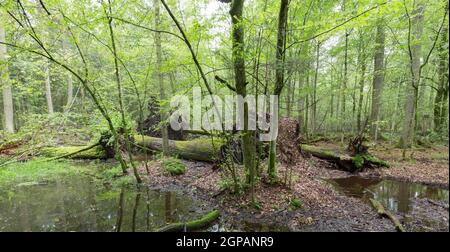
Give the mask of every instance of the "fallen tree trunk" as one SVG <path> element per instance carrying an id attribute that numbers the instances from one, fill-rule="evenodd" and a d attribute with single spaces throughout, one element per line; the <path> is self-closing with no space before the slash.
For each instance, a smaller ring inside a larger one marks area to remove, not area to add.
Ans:
<path id="1" fill-rule="evenodd" d="M 187 134 L 197 135 L 210 136 L 214 134 L 210 132 L 205 130 L 184 130 L 183 132 Z"/>
<path id="2" fill-rule="evenodd" d="M 14 140 L 10 141 L 0 144 L 0 154 L 8 153 L 9 150 L 12 150 L 17 148 L 24 144 L 26 144 L 26 141 L 22 140 Z"/>
<path id="3" fill-rule="evenodd" d="M 199 139 L 187 141 L 179 141 L 169 140 L 169 153 L 172 155 L 177 156 L 183 159 L 208 162 L 213 162 L 217 160 L 222 146 L 222 141 L 216 137 L 214 140 L 210 139 Z M 39 153 L 42 155 L 54 159 L 70 158 L 71 159 L 106 159 L 111 157 L 100 144 L 96 144 L 88 146 L 71 146 L 49 147 L 42 148 Z M 139 135 L 135 135 L 134 138 L 134 145 L 140 148 L 155 151 L 162 151 L 162 140 L 163 139 Z"/>
<path id="4" fill-rule="evenodd" d="M 357 172 L 362 171 L 365 167 L 369 167 L 373 166 L 378 167 L 390 167 L 386 162 L 375 157 L 369 154 L 362 154 L 354 156 L 351 156 L 347 154 L 343 154 L 332 150 L 323 149 L 315 146 L 309 145 L 301 144 L 301 150 L 305 153 L 307 153 L 313 156 L 335 163 L 340 168 L 347 171 L 352 172 Z"/>
<path id="5" fill-rule="evenodd" d="M 218 138 L 206 138 L 204 139 L 197 139 L 186 141 L 181 141 L 169 140 L 169 154 L 186 160 L 190 160 L 208 162 L 214 162 L 221 159 L 224 146 L 224 144 L 222 140 Z M 75 146 L 51 147 L 43 148 L 40 153 L 44 156 L 52 158 L 91 159 L 106 159 L 112 157 L 100 144 L 95 144 L 90 146 Z M 162 151 L 162 139 L 158 138 L 139 135 L 135 135 L 133 138 L 134 145 L 143 150 L 158 151 Z M 239 153 L 239 150 L 234 151 Z"/>
<path id="6" fill-rule="evenodd" d="M 215 138 L 214 140 L 210 139 L 198 139 L 187 141 L 179 141 L 169 140 L 169 151 L 170 155 L 178 156 L 183 159 L 190 160 L 209 162 L 215 161 L 218 157 L 222 143 L 221 139 Z M 136 145 L 147 148 L 151 150 L 158 151 L 162 151 L 162 138 L 157 138 L 139 135 L 136 135 L 134 138 Z"/>
<path id="7" fill-rule="evenodd" d="M 74 159 L 107 159 L 108 156 L 103 148 L 98 144 L 87 146 L 72 146 L 50 147 L 45 147 L 40 151 L 41 155 L 55 159 L 69 158 Z"/>
<path id="8" fill-rule="evenodd" d="M 170 224 L 155 231 L 158 232 L 172 232 L 191 231 L 195 231 L 208 226 L 217 219 L 219 218 L 220 214 L 218 210 L 214 210 L 201 218 L 197 220 L 190 221 L 185 223 L 176 223 Z"/>
<path id="9" fill-rule="evenodd" d="M 377 212 L 377 213 L 379 216 L 387 218 L 391 220 L 395 227 L 398 232 L 405 232 L 405 230 L 403 226 L 400 222 L 394 215 L 387 211 L 385 209 L 382 204 L 378 201 L 374 199 L 370 199 L 370 201 L 373 207 Z"/>

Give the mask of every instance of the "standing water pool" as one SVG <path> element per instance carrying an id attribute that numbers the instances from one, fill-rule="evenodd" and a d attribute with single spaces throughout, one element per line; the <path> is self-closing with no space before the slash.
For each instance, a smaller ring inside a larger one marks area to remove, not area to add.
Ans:
<path id="1" fill-rule="evenodd" d="M 191 220 L 199 217 L 206 212 L 201 209 L 199 202 L 179 192 L 153 190 L 146 187 L 138 188 L 134 186 L 125 186 L 117 188 L 107 188 L 94 183 L 89 176 L 66 176 L 54 182 L 34 183 L 23 183 L 7 189 L 0 189 L 0 231 L 112 231 L 116 232 L 125 231 L 152 231 L 168 223 Z"/>

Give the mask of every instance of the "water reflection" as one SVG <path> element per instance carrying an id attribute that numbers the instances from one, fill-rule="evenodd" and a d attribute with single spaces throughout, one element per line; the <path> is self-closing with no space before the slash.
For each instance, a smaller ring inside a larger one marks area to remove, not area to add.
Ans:
<path id="1" fill-rule="evenodd" d="M 8 190 L 0 189 L 0 231 L 106 231 L 127 232 L 134 231 L 138 232 L 151 231 L 169 222 L 184 221 L 197 218 L 205 212 L 199 209 L 200 203 L 184 195 L 174 192 L 162 192 L 151 190 L 147 188 L 124 187 L 115 189 L 98 188 L 89 178 L 76 176 L 62 179 L 58 182 L 39 186 L 16 187 Z"/>
<path id="2" fill-rule="evenodd" d="M 391 180 L 386 180 L 358 177 L 357 175 L 352 177 L 336 179 L 330 181 L 338 190 L 350 196 L 364 199 L 373 198 L 379 201 L 387 208 L 392 211 L 403 213 L 410 213 L 413 207 L 412 203 L 414 198 L 424 198 L 433 200 L 449 202 L 449 192 L 448 190 L 422 185 L 422 184 L 403 182 Z"/>

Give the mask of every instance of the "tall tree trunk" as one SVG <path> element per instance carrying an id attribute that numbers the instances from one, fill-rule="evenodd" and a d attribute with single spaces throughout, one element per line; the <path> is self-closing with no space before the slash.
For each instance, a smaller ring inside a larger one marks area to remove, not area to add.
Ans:
<path id="1" fill-rule="evenodd" d="M 341 117 L 341 123 L 340 121 L 341 127 L 341 133 L 343 134 L 345 129 L 345 125 L 346 119 L 345 120 L 346 106 L 346 96 L 348 77 L 348 38 L 350 34 L 349 33 L 348 29 L 345 29 L 345 38 L 344 59 L 344 70 L 343 79 L 341 87 L 341 109 L 340 113 Z M 342 0 L 342 9 L 345 13 L 346 9 L 347 11 L 346 0 Z"/>
<path id="2" fill-rule="evenodd" d="M 67 100 L 66 109 L 68 110 L 71 106 L 73 102 L 73 80 L 71 75 L 70 74 L 67 78 Z"/>
<path id="3" fill-rule="evenodd" d="M 361 65 L 361 75 L 359 83 L 359 97 L 358 101 L 357 118 L 357 130 L 359 134 L 362 130 L 362 114 L 364 95 L 365 76 L 366 68 L 366 53 L 364 41 L 364 35 L 361 31 L 360 36 L 359 61 L 358 59 L 360 67 Z"/>
<path id="4" fill-rule="evenodd" d="M 313 87 L 313 94 L 311 104 L 312 102 L 311 109 L 312 112 L 311 117 L 311 134 L 314 134 L 316 129 L 317 111 L 317 91 L 318 75 L 320 64 L 320 50 L 321 42 L 317 40 L 316 53 L 316 62 L 314 78 Z"/>
<path id="5" fill-rule="evenodd" d="M 298 104 L 297 102 L 298 108 L 298 121 L 300 125 L 299 133 L 301 134 L 303 133 L 303 129 L 305 113 L 304 114 L 305 106 L 305 101 L 303 92 L 304 88 L 304 80 L 305 82 L 304 70 L 300 70 L 299 72 L 298 70 L 298 78 L 299 82 L 298 87 Z M 302 68 L 304 68 L 305 64 L 304 63 Z"/>
<path id="6" fill-rule="evenodd" d="M 54 112 L 52 96 L 51 87 L 50 65 L 50 60 L 46 60 L 44 64 L 44 79 L 45 77 L 44 83 L 45 93 L 47 105 L 48 114 L 53 114 Z M 38 13 L 42 14 L 44 13 L 43 6 L 43 5 L 38 4 L 37 11 L 38 9 Z M 44 28 L 44 33 L 47 37 L 50 33 L 50 31 L 48 28 Z"/>
<path id="7" fill-rule="evenodd" d="M 230 11 L 230 15 L 232 19 L 232 55 L 234 68 L 236 92 L 239 95 L 243 97 L 247 97 L 245 62 L 245 56 L 244 54 L 245 50 L 243 16 L 244 0 L 233 0 Z M 246 182 L 251 186 L 251 190 L 253 190 L 256 171 L 255 162 L 256 148 L 254 132 L 250 131 L 248 122 L 249 116 L 249 108 L 247 103 L 244 103 L 244 107 L 238 107 L 239 113 L 244 113 L 244 127 L 242 140 L 244 163 L 246 174 Z"/>
<path id="8" fill-rule="evenodd" d="M 69 112 L 68 111 L 72 105 L 73 101 L 73 79 L 71 74 L 68 74 L 67 77 L 67 102 L 64 111 L 67 112 Z M 62 46 L 63 52 L 66 56 L 69 52 L 67 46 L 67 40 L 65 39 L 62 40 Z M 67 56 L 66 58 L 67 61 Z"/>
<path id="9" fill-rule="evenodd" d="M 420 1 L 412 14 L 412 18 L 410 26 L 410 30 L 408 38 L 408 42 L 410 54 L 410 61 L 411 81 L 410 85 L 407 85 L 405 108 L 405 115 L 402 132 L 400 143 L 401 147 L 404 149 L 411 147 L 414 141 L 415 125 L 415 119 L 417 106 L 418 90 L 420 83 L 421 57 L 422 50 L 421 41 L 423 30 L 423 18 L 424 5 Z"/>
<path id="10" fill-rule="evenodd" d="M 292 107 L 292 103 L 295 98 L 295 92 L 293 92 L 295 89 L 296 83 L 292 81 L 288 81 L 287 86 L 286 99 L 286 107 L 287 117 L 289 118 L 291 117 Z"/>
<path id="11" fill-rule="evenodd" d="M 448 115 L 448 107 L 449 85 L 449 74 L 448 70 L 449 66 L 448 58 L 449 60 L 448 47 L 448 26 L 444 25 L 441 36 L 440 42 L 438 46 L 439 62 L 439 69 L 438 67 L 439 75 L 439 82 L 435 98 L 433 112 L 434 110 L 434 128 L 436 132 L 444 132 L 444 125 Z M 446 18 L 448 20 L 448 14 Z"/>
<path id="12" fill-rule="evenodd" d="M 346 103 L 346 96 L 348 77 L 348 40 L 349 34 L 347 30 L 345 32 L 345 40 L 344 61 L 344 68 L 343 79 L 341 89 L 341 123 L 342 129 L 341 127 L 342 133 L 345 129 Z"/>
<path id="13" fill-rule="evenodd" d="M 309 136 L 309 128 L 310 118 L 309 114 L 310 100 L 309 93 L 310 81 L 310 77 L 309 70 L 311 66 L 311 62 L 309 61 L 308 60 L 305 74 L 306 76 L 305 87 L 306 85 L 305 89 L 308 90 L 308 94 L 305 95 L 305 112 L 304 110 L 305 116 L 304 129 L 303 131 L 306 138 L 310 137 Z"/>
<path id="14" fill-rule="evenodd" d="M 298 119 L 300 126 L 299 133 L 302 137 L 306 132 L 306 128 L 305 123 L 308 120 L 306 119 L 307 113 L 307 105 L 305 106 L 306 99 L 307 95 L 303 93 L 305 85 L 306 77 L 309 70 L 306 68 L 310 66 L 306 62 L 308 59 L 308 49 L 309 43 L 304 41 L 300 46 L 298 58 L 299 60 L 299 67 L 298 65 L 299 70 L 298 72 L 299 78 L 298 97 L 299 95 L 298 106 L 299 111 L 298 114 Z M 313 2 L 311 1 L 308 9 L 304 14 L 302 26 L 305 27 L 308 20 L 310 16 L 311 8 Z M 304 39 L 305 30 L 306 29 L 302 28 L 300 34 L 300 39 Z"/>
<path id="15" fill-rule="evenodd" d="M 159 91 L 160 101 L 162 101 L 166 98 L 165 96 L 164 79 L 161 68 L 162 68 L 162 55 L 161 36 L 158 31 L 155 35 L 156 59 L 156 68 L 157 81 L 159 84 Z M 161 107 L 161 113 L 160 111 L 161 122 L 164 122 L 161 127 L 161 131 L 163 142 L 163 155 L 168 155 L 169 149 L 169 143 L 167 125 L 166 127 L 167 115 L 163 105 Z M 161 24 L 160 5 L 159 0 L 154 0 L 155 12 L 155 29 L 160 29 Z"/>
<path id="16" fill-rule="evenodd" d="M 14 115 L 13 100 L 11 84 L 10 84 L 8 68 L 7 63 L 7 56 L 6 58 L 7 50 L 6 45 L 0 44 L 0 83 L 3 88 L 3 96 L 4 118 L 4 129 L 8 132 L 13 134 L 15 130 L 14 125 Z M 0 41 L 5 42 L 6 40 L 5 29 L 3 21 L 5 17 L 1 11 L 0 16 L 3 20 L 0 20 Z"/>
<path id="17" fill-rule="evenodd" d="M 370 120 L 371 130 L 371 135 L 376 141 L 378 132 L 378 123 L 381 104 L 381 98 L 384 80 L 384 72 L 385 50 L 385 32 L 384 25 L 382 20 L 378 20 L 377 26 L 376 43 L 376 49 L 374 59 L 374 73 L 372 93 L 372 103 Z"/>
<path id="18" fill-rule="evenodd" d="M 274 94 L 275 95 L 279 96 L 283 90 L 284 84 L 285 58 L 286 32 L 288 17 L 289 4 L 289 0 L 281 0 L 278 23 L 278 32 L 276 52 L 276 80 Z M 276 163 L 276 147 L 277 141 L 275 140 L 270 143 L 269 163 L 268 172 L 270 178 L 274 180 L 277 176 Z M 279 107 L 272 109 L 272 112 L 279 109 Z"/>
<path id="19" fill-rule="evenodd" d="M 52 97 L 51 86 L 50 66 L 50 62 L 47 61 L 45 64 L 44 75 L 45 73 L 45 92 L 47 104 L 48 112 L 49 114 L 53 114 L 54 113 Z"/>

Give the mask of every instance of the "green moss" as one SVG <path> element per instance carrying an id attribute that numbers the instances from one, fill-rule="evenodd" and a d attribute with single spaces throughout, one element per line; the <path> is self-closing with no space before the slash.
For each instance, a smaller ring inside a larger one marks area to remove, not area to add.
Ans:
<path id="1" fill-rule="evenodd" d="M 195 139 L 197 140 L 185 141 L 175 141 L 176 150 L 174 150 L 175 154 L 186 159 L 189 159 L 201 161 L 210 161 L 215 159 L 215 150 L 219 149 L 222 143 L 218 138 L 213 141 L 210 139 Z"/>
<path id="2" fill-rule="evenodd" d="M 303 203 L 300 199 L 296 198 L 295 198 L 290 201 L 290 205 L 293 210 L 298 209 L 303 207 Z"/>
<path id="3" fill-rule="evenodd" d="M 186 171 L 186 167 L 184 163 L 177 159 L 173 158 L 168 158 L 163 160 L 162 159 L 162 164 L 163 168 L 166 172 L 172 176 L 175 176 L 184 174 Z"/>
<path id="4" fill-rule="evenodd" d="M 88 146 L 63 146 L 61 147 L 48 147 L 44 148 L 41 150 L 41 154 L 48 157 L 58 157 L 74 153 L 81 150 L 86 148 Z M 93 148 L 71 156 L 71 158 L 78 159 L 102 159 L 106 157 L 106 154 L 104 150 L 99 146 L 94 148 Z"/>
<path id="5" fill-rule="evenodd" d="M 357 155 L 353 157 L 352 160 L 353 163 L 357 169 L 357 170 L 361 170 L 364 166 L 365 160 L 365 155 Z"/>
<path id="6" fill-rule="evenodd" d="M 367 154 L 364 156 L 365 160 L 366 160 L 372 163 L 381 167 L 385 167 L 388 168 L 389 166 L 389 164 L 385 161 L 377 158 L 369 154 Z"/>
<path id="7" fill-rule="evenodd" d="M 358 170 L 362 170 L 365 164 L 366 163 L 370 163 L 377 166 L 382 167 L 389 167 L 389 164 L 385 161 L 379 159 L 369 154 L 361 154 L 353 157 L 352 160 L 353 163 Z"/>
<path id="8" fill-rule="evenodd" d="M 155 231 L 160 232 L 167 232 L 194 231 L 203 228 L 207 226 L 214 221 L 219 218 L 220 214 L 219 210 L 215 210 L 207 214 L 200 219 L 191 221 L 184 223 L 174 223 L 166 226 Z"/>
<path id="9" fill-rule="evenodd" d="M 181 158 L 189 160 L 206 161 L 211 161 L 215 159 L 216 150 L 218 150 L 222 144 L 221 140 L 215 137 L 213 142 L 210 138 L 205 138 L 203 139 L 198 139 L 186 141 L 169 141 L 169 151 L 171 155 L 179 156 Z M 162 151 L 162 139 L 160 138 L 149 137 L 147 136 L 135 135 L 134 137 L 136 144 L 154 150 Z"/>

